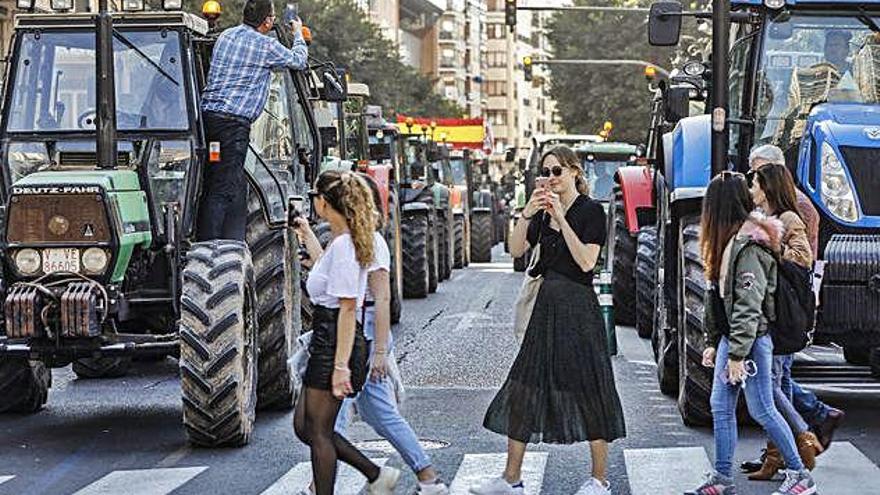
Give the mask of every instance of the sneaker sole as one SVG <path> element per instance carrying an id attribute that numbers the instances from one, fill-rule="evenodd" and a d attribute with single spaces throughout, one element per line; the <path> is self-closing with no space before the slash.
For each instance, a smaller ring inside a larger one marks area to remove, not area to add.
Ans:
<path id="1" fill-rule="evenodd" d="M 818 492 L 817 487 L 814 486 L 804 491 L 797 495 L 818 495 Z M 780 492 L 774 492 L 774 494 L 772 495 L 786 495 Z"/>

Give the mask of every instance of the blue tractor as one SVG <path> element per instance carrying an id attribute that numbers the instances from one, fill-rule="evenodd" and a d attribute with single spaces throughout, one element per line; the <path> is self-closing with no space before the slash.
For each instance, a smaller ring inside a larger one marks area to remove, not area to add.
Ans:
<path id="1" fill-rule="evenodd" d="M 801 191 L 809 197 L 820 214 L 819 259 L 824 262 L 824 275 L 815 341 L 840 344 L 849 363 L 870 366 L 875 377 L 880 376 L 880 197 L 877 193 L 880 176 L 880 1 L 782 0 L 713 0 L 712 12 L 683 12 L 680 2 L 662 1 L 652 4 L 648 38 L 655 47 L 678 44 L 682 16 L 712 18 L 713 27 L 711 67 L 704 65 L 708 94 L 706 114 L 681 118 L 659 141 L 653 184 L 656 231 L 649 228 L 653 253 L 654 278 L 645 277 L 653 285 L 655 316 L 652 329 L 662 390 L 678 396 L 680 413 L 686 424 L 710 424 L 711 371 L 701 366 L 705 285 L 698 243 L 701 201 L 710 178 L 724 170 L 747 171 L 749 150 L 755 145 L 770 143 L 782 148 Z M 691 74 L 702 71 L 697 64 L 689 64 Z M 640 186 L 623 183 L 621 188 Z"/>

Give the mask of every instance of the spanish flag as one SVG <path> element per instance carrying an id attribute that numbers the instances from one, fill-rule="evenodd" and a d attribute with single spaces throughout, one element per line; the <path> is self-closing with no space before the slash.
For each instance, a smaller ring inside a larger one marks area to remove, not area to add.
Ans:
<path id="1" fill-rule="evenodd" d="M 450 145 L 455 149 L 466 149 L 479 150 L 483 149 L 486 137 L 485 126 L 482 118 L 465 119 L 447 118 L 411 118 L 410 122 L 412 126 L 408 126 L 408 117 L 403 115 L 397 115 L 397 124 L 399 131 L 403 134 L 414 134 L 421 135 L 425 133 L 436 142 L 444 142 Z M 432 131 L 432 123 L 436 124 Z"/>

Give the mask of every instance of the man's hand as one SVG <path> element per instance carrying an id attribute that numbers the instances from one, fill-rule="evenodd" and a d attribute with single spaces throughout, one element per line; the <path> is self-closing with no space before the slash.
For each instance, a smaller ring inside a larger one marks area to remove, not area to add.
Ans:
<path id="1" fill-rule="evenodd" d="M 385 353 L 374 353 L 370 368 L 370 377 L 373 382 L 379 382 L 383 380 L 387 377 L 387 358 Z"/>
<path id="2" fill-rule="evenodd" d="M 291 21 L 291 28 L 294 35 L 301 35 L 302 33 L 302 29 L 303 25 L 302 20 L 298 17 L 297 17 Z"/>

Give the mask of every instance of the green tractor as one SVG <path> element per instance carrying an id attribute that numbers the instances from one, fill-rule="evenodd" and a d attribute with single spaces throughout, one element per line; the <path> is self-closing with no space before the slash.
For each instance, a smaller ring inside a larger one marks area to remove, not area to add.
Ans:
<path id="1" fill-rule="evenodd" d="M 300 326 L 298 245 L 288 219 L 303 197 L 320 158 L 319 136 L 309 105 L 310 92 L 304 72 L 288 70 L 275 72 L 266 111 L 254 125 L 246 165 L 249 193 L 247 243 L 227 240 L 196 242 L 196 223 L 203 171 L 209 157 L 199 104 L 215 38 L 204 19 L 182 12 L 109 12 L 103 0 L 98 14 L 25 14 L 17 16 L 0 123 L 2 189 L 2 291 L 5 318 L 0 333 L 0 412 L 35 412 L 45 404 L 51 381 L 50 369 L 71 364 L 82 378 L 119 376 L 134 358 L 174 355 L 179 357 L 183 419 L 189 441 L 199 446 L 244 445 L 251 438 L 256 408 L 289 409 L 295 394 L 289 361 Z M 288 33 L 276 31 L 282 42 L 289 42 Z"/>

